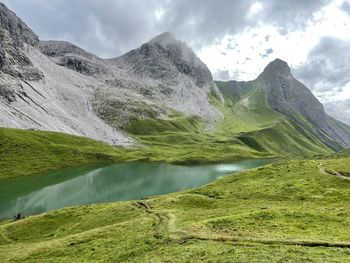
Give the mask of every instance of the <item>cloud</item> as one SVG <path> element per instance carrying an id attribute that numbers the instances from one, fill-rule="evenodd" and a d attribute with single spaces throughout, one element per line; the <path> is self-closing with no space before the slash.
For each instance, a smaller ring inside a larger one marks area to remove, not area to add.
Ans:
<path id="1" fill-rule="evenodd" d="M 226 35 L 233 35 L 249 27 L 253 27 L 261 23 L 269 23 L 275 25 L 283 33 L 303 28 L 312 18 L 314 13 L 327 4 L 328 0 L 263 0 L 259 1 L 253 0 L 179 0 L 175 1 L 165 0 L 149 0 L 145 1 L 131 0 L 3 0 L 6 4 L 28 23 L 42 39 L 62 39 L 70 41 L 92 52 L 105 57 L 113 57 L 138 46 L 152 37 L 165 31 L 171 31 L 180 39 L 186 42 L 195 49 L 199 50 L 204 46 L 211 45 Z"/>
<path id="2" fill-rule="evenodd" d="M 350 80 L 350 43 L 333 37 L 322 37 L 319 42 L 309 53 L 306 62 L 302 65 L 294 70 L 295 75 L 300 79 L 317 94 L 318 93 L 322 98 L 322 93 L 325 96 L 331 96 L 341 92 Z"/>
<path id="3" fill-rule="evenodd" d="M 226 81 L 231 79 L 230 73 L 229 70 L 219 70 L 215 72 L 214 71 L 213 78 L 216 80 Z"/>
<path id="4" fill-rule="evenodd" d="M 341 6 L 340 9 L 341 7 L 341 11 L 342 10 L 348 14 L 350 14 L 350 3 L 346 1 L 344 1 Z"/>
<path id="5" fill-rule="evenodd" d="M 275 25 L 279 29 L 280 33 L 285 34 L 291 31 L 295 31 L 302 30 L 313 17 L 313 14 L 331 2 L 330 0 L 307 0 L 309 1 L 301 0 L 282 1 L 280 0 L 266 0 L 261 2 L 265 3 L 264 4 L 263 12 L 259 13 L 258 18 L 262 21 Z"/>
<path id="6" fill-rule="evenodd" d="M 264 58 L 268 57 L 269 55 L 273 53 L 273 49 L 271 48 L 267 48 L 269 49 L 265 49 L 265 52 L 260 54 L 261 57 Z"/>
<path id="7" fill-rule="evenodd" d="M 162 7 L 156 0 L 139 1 L 131 0 L 105 0 L 101 1 L 91 0 L 28 0 L 24 1 L 20 0 L 5 0 L 4 3 L 26 22 L 38 34 L 41 39 L 58 39 L 70 41 L 96 54 L 108 57 L 120 54 L 138 46 L 156 34 L 166 31 L 157 18 Z"/>
<path id="8" fill-rule="evenodd" d="M 350 126 L 350 99 L 347 100 L 330 102 L 325 104 L 324 104 L 326 112 L 331 116 L 345 123 Z"/>

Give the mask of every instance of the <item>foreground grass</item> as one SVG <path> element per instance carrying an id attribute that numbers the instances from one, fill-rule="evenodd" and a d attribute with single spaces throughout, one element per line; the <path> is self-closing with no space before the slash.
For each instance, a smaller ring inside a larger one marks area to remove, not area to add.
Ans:
<path id="1" fill-rule="evenodd" d="M 350 235 L 347 230 L 350 226 L 350 181 L 330 174 L 323 174 L 322 169 L 327 169 L 350 171 L 350 159 L 343 159 L 319 161 L 292 161 L 274 164 L 226 177 L 211 184 L 185 192 L 155 197 L 139 201 L 84 206 L 59 210 L 13 222 L 5 221 L 0 224 L 0 253 L 4 262 L 239 262 L 348 262 L 350 257 Z"/>

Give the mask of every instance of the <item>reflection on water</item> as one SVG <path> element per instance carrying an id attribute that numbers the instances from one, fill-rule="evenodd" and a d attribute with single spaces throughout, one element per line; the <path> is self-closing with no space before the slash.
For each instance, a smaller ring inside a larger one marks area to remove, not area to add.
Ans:
<path id="1" fill-rule="evenodd" d="M 210 182 L 231 173 L 262 165 L 270 162 L 266 160 L 247 160 L 229 164 L 221 164 L 194 166 L 182 166 L 166 164 L 148 163 L 137 163 L 117 164 L 105 167 L 97 166 L 87 166 L 73 169 L 63 170 L 46 175 L 22 178 L 16 180 L 5 182 L 0 184 L 0 218 L 9 218 L 18 213 L 27 214 L 35 214 L 55 209 L 76 205 L 106 202 L 120 200 L 131 200 L 193 188 Z"/>

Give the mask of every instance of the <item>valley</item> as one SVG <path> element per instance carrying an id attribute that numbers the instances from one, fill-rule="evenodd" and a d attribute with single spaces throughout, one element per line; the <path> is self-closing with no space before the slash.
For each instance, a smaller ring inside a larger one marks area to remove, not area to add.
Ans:
<path id="1" fill-rule="evenodd" d="M 307 87 L 295 78 L 287 62 L 280 59 L 273 59 L 253 81 L 215 81 L 209 69 L 186 44 L 167 31 L 118 57 L 106 59 L 96 56 L 69 42 L 42 40 L 13 12 L 0 2 L 0 261 L 5 262 L 348 262 L 350 257 L 350 166 L 350 127 L 326 114 L 322 104 Z"/>

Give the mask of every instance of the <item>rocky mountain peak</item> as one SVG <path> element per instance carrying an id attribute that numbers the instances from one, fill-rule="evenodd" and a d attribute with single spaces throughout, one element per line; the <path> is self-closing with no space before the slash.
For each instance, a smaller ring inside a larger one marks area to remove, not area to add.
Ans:
<path id="1" fill-rule="evenodd" d="M 269 103 L 273 109 L 287 116 L 300 125 L 304 125 L 297 116 L 296 118 L 296 114 L 300 114 L 322 131 L 335 138 L 343 145 L 349 145 L 350 140 L 349 135 L 343 136 L 341 131 L 332 125 L 330 119 L 326 114 L 322 104 L 305 85 L 294 78 L 288 65 L 284 60 L 276 59 L 267 65 L 263 72 L 259 76 L 256 80 L 264 90 Z M 328 145 L 331 145 L 328 138 L 322 135 L 321 137 L 322 141 Z"/>
<path id="2" fill-rule="evenodd" d="M 270 74 L 277 75 L 287 76 L 291 74 L 291 70 L 289 66 L 288 67 L 288 63 L 278 58 L 268 64 L 261 75 L 267 75 L 265 74 L 272 75 Z"/>
<path id="3" fill-rule="evenodd" d="M 150 44 L 155 43 L 159 44 L 163 46 L 166 46 L 170 44 L 174 44 L 178 42 L 180 42 L 175 38 L 173 34 L 167 31 L 155 37 L 148 42 Z"/>
<path id="4" fill-rule="evenodd" d="M 267 65 L 263 72 L 259 76 L 257 79 L 262 85 L 262 86 L 265 91 L 267 98 L 273 109 L 274 109 L 292 118 L 294 112 L 300 113 L 312 122 L 317 123 L 323 120 L 325 114 L 324 111 L 323 106 L 312 93 L 308 88 L 298 81 L 292 76 L 291 71 L 287 63 L 279 59 L 276 59 Z"/>
<path id="5" fill-rule="evenodd" d="M 166 32 L 157 36 L 141 46 L 140 48 L 131 51 L 121 57 L 116 59 L 115 61 L 120 64 L 127 64 L 132 65 L 134 72 L 140 75 L 163 80 L 168 83 L 177 82 L 180 75 L 185 75 L 195 80 L 196 85 L 200 87 L 211 84 L 213 80 L 210 72 L 206 65 L 205 65 L 185 43 L 178 40 L 169 32 Z"/>

